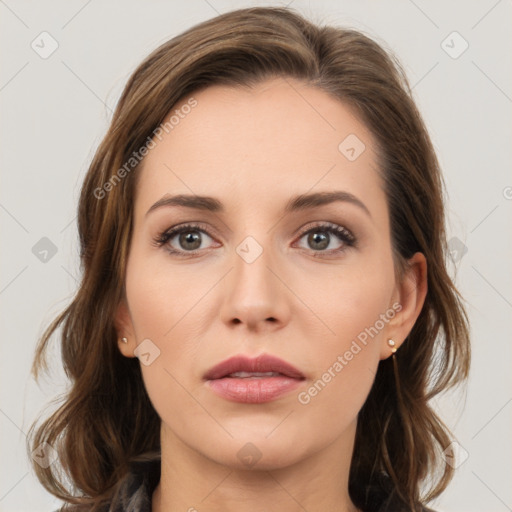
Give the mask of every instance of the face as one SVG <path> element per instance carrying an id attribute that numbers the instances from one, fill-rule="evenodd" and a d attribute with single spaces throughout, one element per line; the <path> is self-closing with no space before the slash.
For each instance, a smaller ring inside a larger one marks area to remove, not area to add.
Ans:
<path id="1" fill-rule="evenodd" d="M 195 107 L 185 108 L 189 98 L 173 108 L 172 129 L 156 138 L 141 167 L 134 208 L 134 226 L 126 272 L 126 303 L 121 305 L 116 320 L 122 335 L 130 339 L 119 347 L 127 357 L 139 356 L 145 386 L 162 423 L 162 436 L 176 445 L 182 445 L 211 460 L 231 466 L 243 466 L 243 450 L 253 450 L 261 468 L 290 465 L 354 433 L 358 413 L 368 395 L 380 360 L 391 355 L 386 339 L 393 337 L 398 345 L 407 334 L 415 315 L 405 319 L 400 284 L 395 282 L 386 199 L 378 173 L 374 138 L 347 106 L 318 89 L 293 80 L 272 79 L 250 89 L 213 86 L 193 95 Z M 289 362 L 304 375 L 281 394 L 261 403 L 243 403 L 218 394 L 203 377 L 215 365 L 240 353 L 252 358 L 267 353 Z M 178 204 L 159 200 L 179 195 L 190 196 L 196 204 Z M 295 200 L 309 194 L 320 194 L 307 201 Z M 341 193 L 326 200 L 326 193 Z M 197 195 L 215 199 L 198 201 Z"/>

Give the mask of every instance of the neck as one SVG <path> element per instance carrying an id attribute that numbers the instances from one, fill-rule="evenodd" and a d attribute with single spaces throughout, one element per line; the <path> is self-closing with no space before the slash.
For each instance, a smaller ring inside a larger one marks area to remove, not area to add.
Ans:
<path id="1" fill-rule="evenodd" d="M 348 478 L 355 434 L 355 424 L 351 425 L 341 436 L 323 449 L 285 467 L 258 469 L 254 467 L 249 469 L 220 464 L 192 449 L 175 436 L 162 423 L 161 440 L 161 479 L 152 496 L 152 512 L 204 511 L 213 512 L 234 512 L 242 509 L 246 512 L 254 512 L 262 510 L 288 512 L 327 512 L 358 512 L 348 495 Z"/>

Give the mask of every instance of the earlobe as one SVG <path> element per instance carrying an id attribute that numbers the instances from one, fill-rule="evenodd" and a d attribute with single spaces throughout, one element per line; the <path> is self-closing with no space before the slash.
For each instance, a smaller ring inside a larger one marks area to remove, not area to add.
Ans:
<path id="1" fill-rule="evenodd" d="M 398 301 L 401 307 L 399 311 L 392 320 L 388 324 L 387 334 L 383 342 L 380 359 L 386 359 L 398 350 L 409 334 L 421 312 L 426 296 L 428 287 L 427 282 L 427 262 L 423 253 L 417 252 L 409 259 L 407 268 L 401 282 L 397 284 L 397 289 Z"/>
<path id="2" fill-rule="evenodd" d="M 395 341 L 391 338 L 387 340 L 387 343 L 390 348 L 391 354 L 397 353 L 396 352 L 397 350 Z"/>
<path id="3" fill-rule="evenodd" d="M 121 353 L 126 357 L 132 358 L 135 357 L 134 352 L 134 350 L 128 338 L 123 336 L 124 337 L 118 338 L 118 347 Z"/>
<path id="4" fill-rule="evenodd" d="M 134 358 L 135 339 L 132 322 L 126 301 L 123 299 L 119 305 L 115 315 L 114 323 L 118 339 L 117 340 L 118 347 L 121 353 L 126 357 Z"/>

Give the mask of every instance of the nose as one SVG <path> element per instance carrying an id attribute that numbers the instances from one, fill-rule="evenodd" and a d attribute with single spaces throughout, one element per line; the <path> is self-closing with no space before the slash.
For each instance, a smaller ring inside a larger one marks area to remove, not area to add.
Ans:
<path id="1" fill-rule="evenodd" d="M 260 246 L 254 240 L 247 245 L 241 244 L 233 254 L 232 263 L 233 268 L 228 274 L 225 279 L 223 292 L 224 298 L 220 314 L 223 322 L 231 328 L 235 326 L 244 327 L 250 331 L 272 331 L 280 329 L 289 322 L 290 314 L 290 293 L 284 281 L 275 258 L 271 258 L 271 251 Z M 263 251 L 254 259 L 254 251 Z"/>

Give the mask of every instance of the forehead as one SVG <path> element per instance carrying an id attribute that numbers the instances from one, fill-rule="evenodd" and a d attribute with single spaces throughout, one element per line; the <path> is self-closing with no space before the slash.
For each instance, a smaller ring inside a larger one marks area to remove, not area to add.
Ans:
<path id="1" fill-rule="evenodd" d="M 175 105 L 167 117 L 167 129 L 154 139 L 156 145 L 143 160 L 137 193 L 138 208 L 148 208 L 165 193 L 182 193 L 214 196 L 224 200 L 244 198 L 246 202 L 259 201 L 284 194 L 288 196 L 305 192 L 311 189 L 326 190 L 342 187 L 355 195 L 369 197 L 381 193 L 376 161 L 375 146 L 371 133 L 348 106 L 319 89 L 290 78 L 276 78 L 261 83 L 251 88 L 217 85 L 209 87 L 187 97 Z"/>

